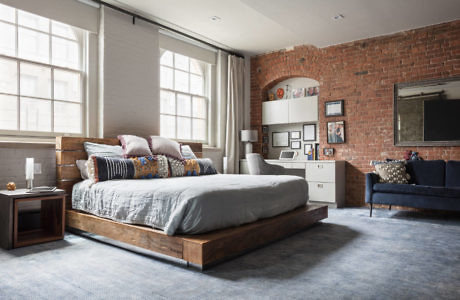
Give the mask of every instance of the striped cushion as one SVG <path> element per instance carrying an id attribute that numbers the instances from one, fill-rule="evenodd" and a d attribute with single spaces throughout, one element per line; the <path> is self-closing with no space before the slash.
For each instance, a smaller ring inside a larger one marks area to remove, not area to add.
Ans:
<path id="1" fill-rule="evenodd" d="M 168 177 L 168 164 L 166 156 L 158 156 L 137 157 L 129 158 L 116 158 L 91 156 L 87 162 L 89 178 L 95 182 L 105 181 L 115 179 L 136 179 L 159 178 L 163 178 Z"/>

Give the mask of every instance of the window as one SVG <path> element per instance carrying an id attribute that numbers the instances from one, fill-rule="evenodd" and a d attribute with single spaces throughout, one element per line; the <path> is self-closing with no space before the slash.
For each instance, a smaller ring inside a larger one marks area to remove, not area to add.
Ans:
<path id="1" fill-rule="evenodd" d="M 191 58 L 170 51 L 166 51 L 161 55 L 160 66 L 160 85 L 161 89 L 160 94 L 161 101 L 160 106 L 160 134 L 165 137 L 182 140 L 196 141 L 206 143 L 208 140 L 208 98 L 205 86 L 206 82 L 207 64 Z"/>
<path id="2" fill-rule="evenodd" d="M 51 136 L 67 133 L 79 135 L 83 133 L 84 100 L 82 90 L 82 85 L 84 74 L 82 66 L 82 49 L 84 32 L 71 26 L 0 4 L 0 132 L 6 134 Z"/>

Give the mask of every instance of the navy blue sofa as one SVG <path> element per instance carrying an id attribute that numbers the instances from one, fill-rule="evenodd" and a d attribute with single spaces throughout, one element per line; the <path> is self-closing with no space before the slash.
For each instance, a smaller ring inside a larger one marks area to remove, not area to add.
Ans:
<path id="1" fill-rule="evenodd" d="M 398 184 L 378 183 L 379 179 L 378 174 L 370 173 L 366 173 L 366 187 L 365 202 L 370 204 L 370 215 L 372 218 L 372 210 L 373 204 L 381 204 L 392 205 L 429 209 L 460 211 L 460 161 L 450 161 L 446 162 L 442 160 L 429 160 L 427 161 L 408 161 L 406 168 L 411 177 L 409 184 Z"/>

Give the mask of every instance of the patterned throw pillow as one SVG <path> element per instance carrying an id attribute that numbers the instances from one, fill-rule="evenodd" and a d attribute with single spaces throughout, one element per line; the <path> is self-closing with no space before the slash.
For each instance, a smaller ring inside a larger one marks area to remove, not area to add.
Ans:
<path id="1" fill-rule="evenodd" d="M 388 162 L 386 163 L 382 163 L 375 165 L 375 169 L 380 178 L 379 182 L 383 183 L 404 184 L 408 184 L 407 174 L 404 162 Z"/>
<path id="2" fill-rule="evenodd" d="M 186 159 L 184 163 L 184 176 L 196 176 L 200 175 L 200 167 L 197 160 L 193 159 Z"/>
<path id="3" fill-rule="evenodd" d="M 134 173 L 134 179 L 139 179 L 162 178 L 168 178 L 168 162 L 166 157 L 161 155 L 156 156 L 140 157 L 130 158 L 134 165 L 135 172 Z"/>
<path id="4" fill-rule="evenodd" d="M 121 158 L 102 157 L 92 156 L 87 160 L 88 174 L 90 179 L 94 182 L 98 182 L 116 179 L 137 179 L 160 178 L 164 178 L 168 177 L 168 163 L 165 156 L 156 156 L 128 158 L 127 159 Z"/>
<path id="5" fill-rule="evenodd" d="M 169 166 L 170 170 L 170 177 L 179 177 L 184 176 L 184 161 L 170 157 L 168 157 Z"/>
<path id="6" fill-rule="evenodd" d="M 198 162 L 200 169 L 200 175 L 210 175 L 217 174 L 217 170 L 215 168 L 211 159 L 207 158 L 202 158 L 204 159 L 196 159 L 197 163 Z"/>

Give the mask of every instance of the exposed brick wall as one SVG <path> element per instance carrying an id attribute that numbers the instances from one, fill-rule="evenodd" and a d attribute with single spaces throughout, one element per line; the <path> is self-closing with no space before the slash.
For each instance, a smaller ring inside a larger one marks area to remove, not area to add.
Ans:
<path id="1" fill-rule="evenodd" d="M 387 36 L 372 38 L 319 49 L 311 46 L 300 46 L 289 52 L 282 51 L 251 57 L 251 128 L 261 131 L 261 102 L 266 99 L 266 91 L 275 84 L 290 77 L 308 77 L 320 81 L 319 114 L 320 138 L 321 147 L 335 147 L 334 159 L 347 161 L 346 197 L 348 206 L 364 206 L 365 173 L 373 170 L 369 165 L 369 160 L 379 160 L 387 158 L 402 158 L 404 151 L 410 149 L 418 152 L 424 159 L 453 159 L 460 160 L 460 147 L 395 147 L 393 143 L 393 100 L 394 84 L 398 83 L 456 76 L 460 76 L 460 21 L 453 22 L 407 31 Z M 326 122 L 344 119 L 346 132 L 346 144 L 327 144 Z M 324 118 L 324 102 L 338 99 L 345 99 L 345 116 Z M 261 144 L 257 142 L 254 146 L 254 151 L 261 152 Z M 321 154 L 319 159 L 326 159 Z"/>

